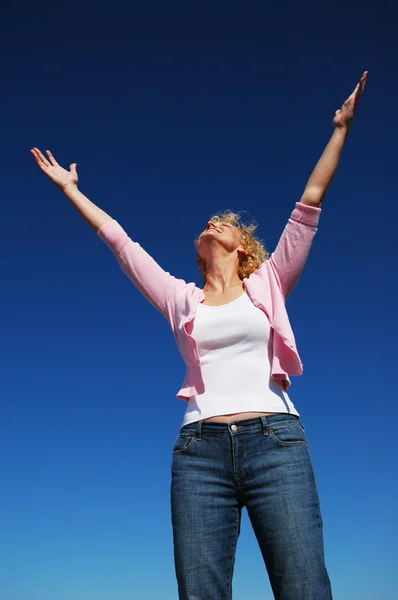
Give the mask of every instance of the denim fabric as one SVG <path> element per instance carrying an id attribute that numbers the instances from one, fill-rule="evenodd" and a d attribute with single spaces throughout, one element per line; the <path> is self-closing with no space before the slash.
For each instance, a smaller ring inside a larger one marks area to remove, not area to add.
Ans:
<path id="1" fill-rule="evenodd" d="M 323 525 L 317 489 L 305 430 L 300 418 L 294 415 L 282 413 L 227 423 L 216 423 L 200 421 L 183 426 L 175 442 L 172 455 L 171 506 L 175 563 L 179 600 L 232 600 L 232 580 L 237 542 L 240 531 L 242 506 L 246 508 L 265 563 L 275 600 L 332 600 L 331 586 L 324 559 Z"/>

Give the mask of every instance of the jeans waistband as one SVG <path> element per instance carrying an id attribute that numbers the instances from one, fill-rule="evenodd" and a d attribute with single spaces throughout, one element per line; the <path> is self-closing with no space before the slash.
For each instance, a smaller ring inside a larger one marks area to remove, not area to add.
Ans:
<path id="1" fill-rule="evenodd" d="M 228 423 L 216 422 L 208 422 L 201 420 L 182 426 L 180 430 L 180 434 L 195 434 L 198 439 L 203 435 L 225 435 L 230 432 L 234 434 L 245 433 L 252 431 L 261 430 L 265 433 L 267 428 L 276 424 L 280 425 L 284 422 L 298 422 L 305 429 L 299 417 L 293 414 L 283 413 L 278 414 L 233 421 Z"/>

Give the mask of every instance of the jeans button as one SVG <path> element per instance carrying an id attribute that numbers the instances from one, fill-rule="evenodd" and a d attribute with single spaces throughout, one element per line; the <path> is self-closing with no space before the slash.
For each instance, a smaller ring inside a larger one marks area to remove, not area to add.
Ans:
<path id="1" fill-rule="evenodd" d="M 234 423 L 231 427 L 232 430 L 235 431 L 237 430 L 237 427 Z"/>

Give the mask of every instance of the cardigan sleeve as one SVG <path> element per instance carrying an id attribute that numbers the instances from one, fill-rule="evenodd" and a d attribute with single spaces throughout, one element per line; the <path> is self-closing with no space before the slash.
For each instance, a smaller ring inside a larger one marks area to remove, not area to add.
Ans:
<path id="1" fill-rule="evenodd" d="M 133 241 L 115 219 L 108 221 L 98 230 L 97 235 L 104 241 L 114 254 L 122 270 L 135 286 L 150 303 L 165 316 L 166 319 L 170 320 L 169 302 L 175 296 L 171 292 L 171 288 L 179 285 L 184 286 L 185 282 L 172 276 L 169 272 L 164 271 L 154 259 L 141 247 L 139 243 Z"/>
<path id="2" fill-rule="evenodd" d="M 307 259 L 316 231 L 321 212 L 321 208 L 310 206 L 297 201 L 295 207 L 284 229 L 277 245 L 274 251 L 269 258 L 270 265 L 275 275 L 284 298 L 287 299 L 297 282 L 301 274 Z"/>

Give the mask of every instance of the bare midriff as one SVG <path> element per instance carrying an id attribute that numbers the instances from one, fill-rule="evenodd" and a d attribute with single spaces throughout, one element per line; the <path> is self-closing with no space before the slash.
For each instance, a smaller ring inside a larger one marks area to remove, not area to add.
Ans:
<path id="1" fill-rule="evenodd" d="M 219 415 L 205 419 L 204 418 L 204 422 L 221 422 L 226 423 L 239 420 L 247 419 L 264 416 L 272 415 L 279 413 L 271 412 L 242 412 L 240 413 L 231 414 L 223 415 Z"/>

